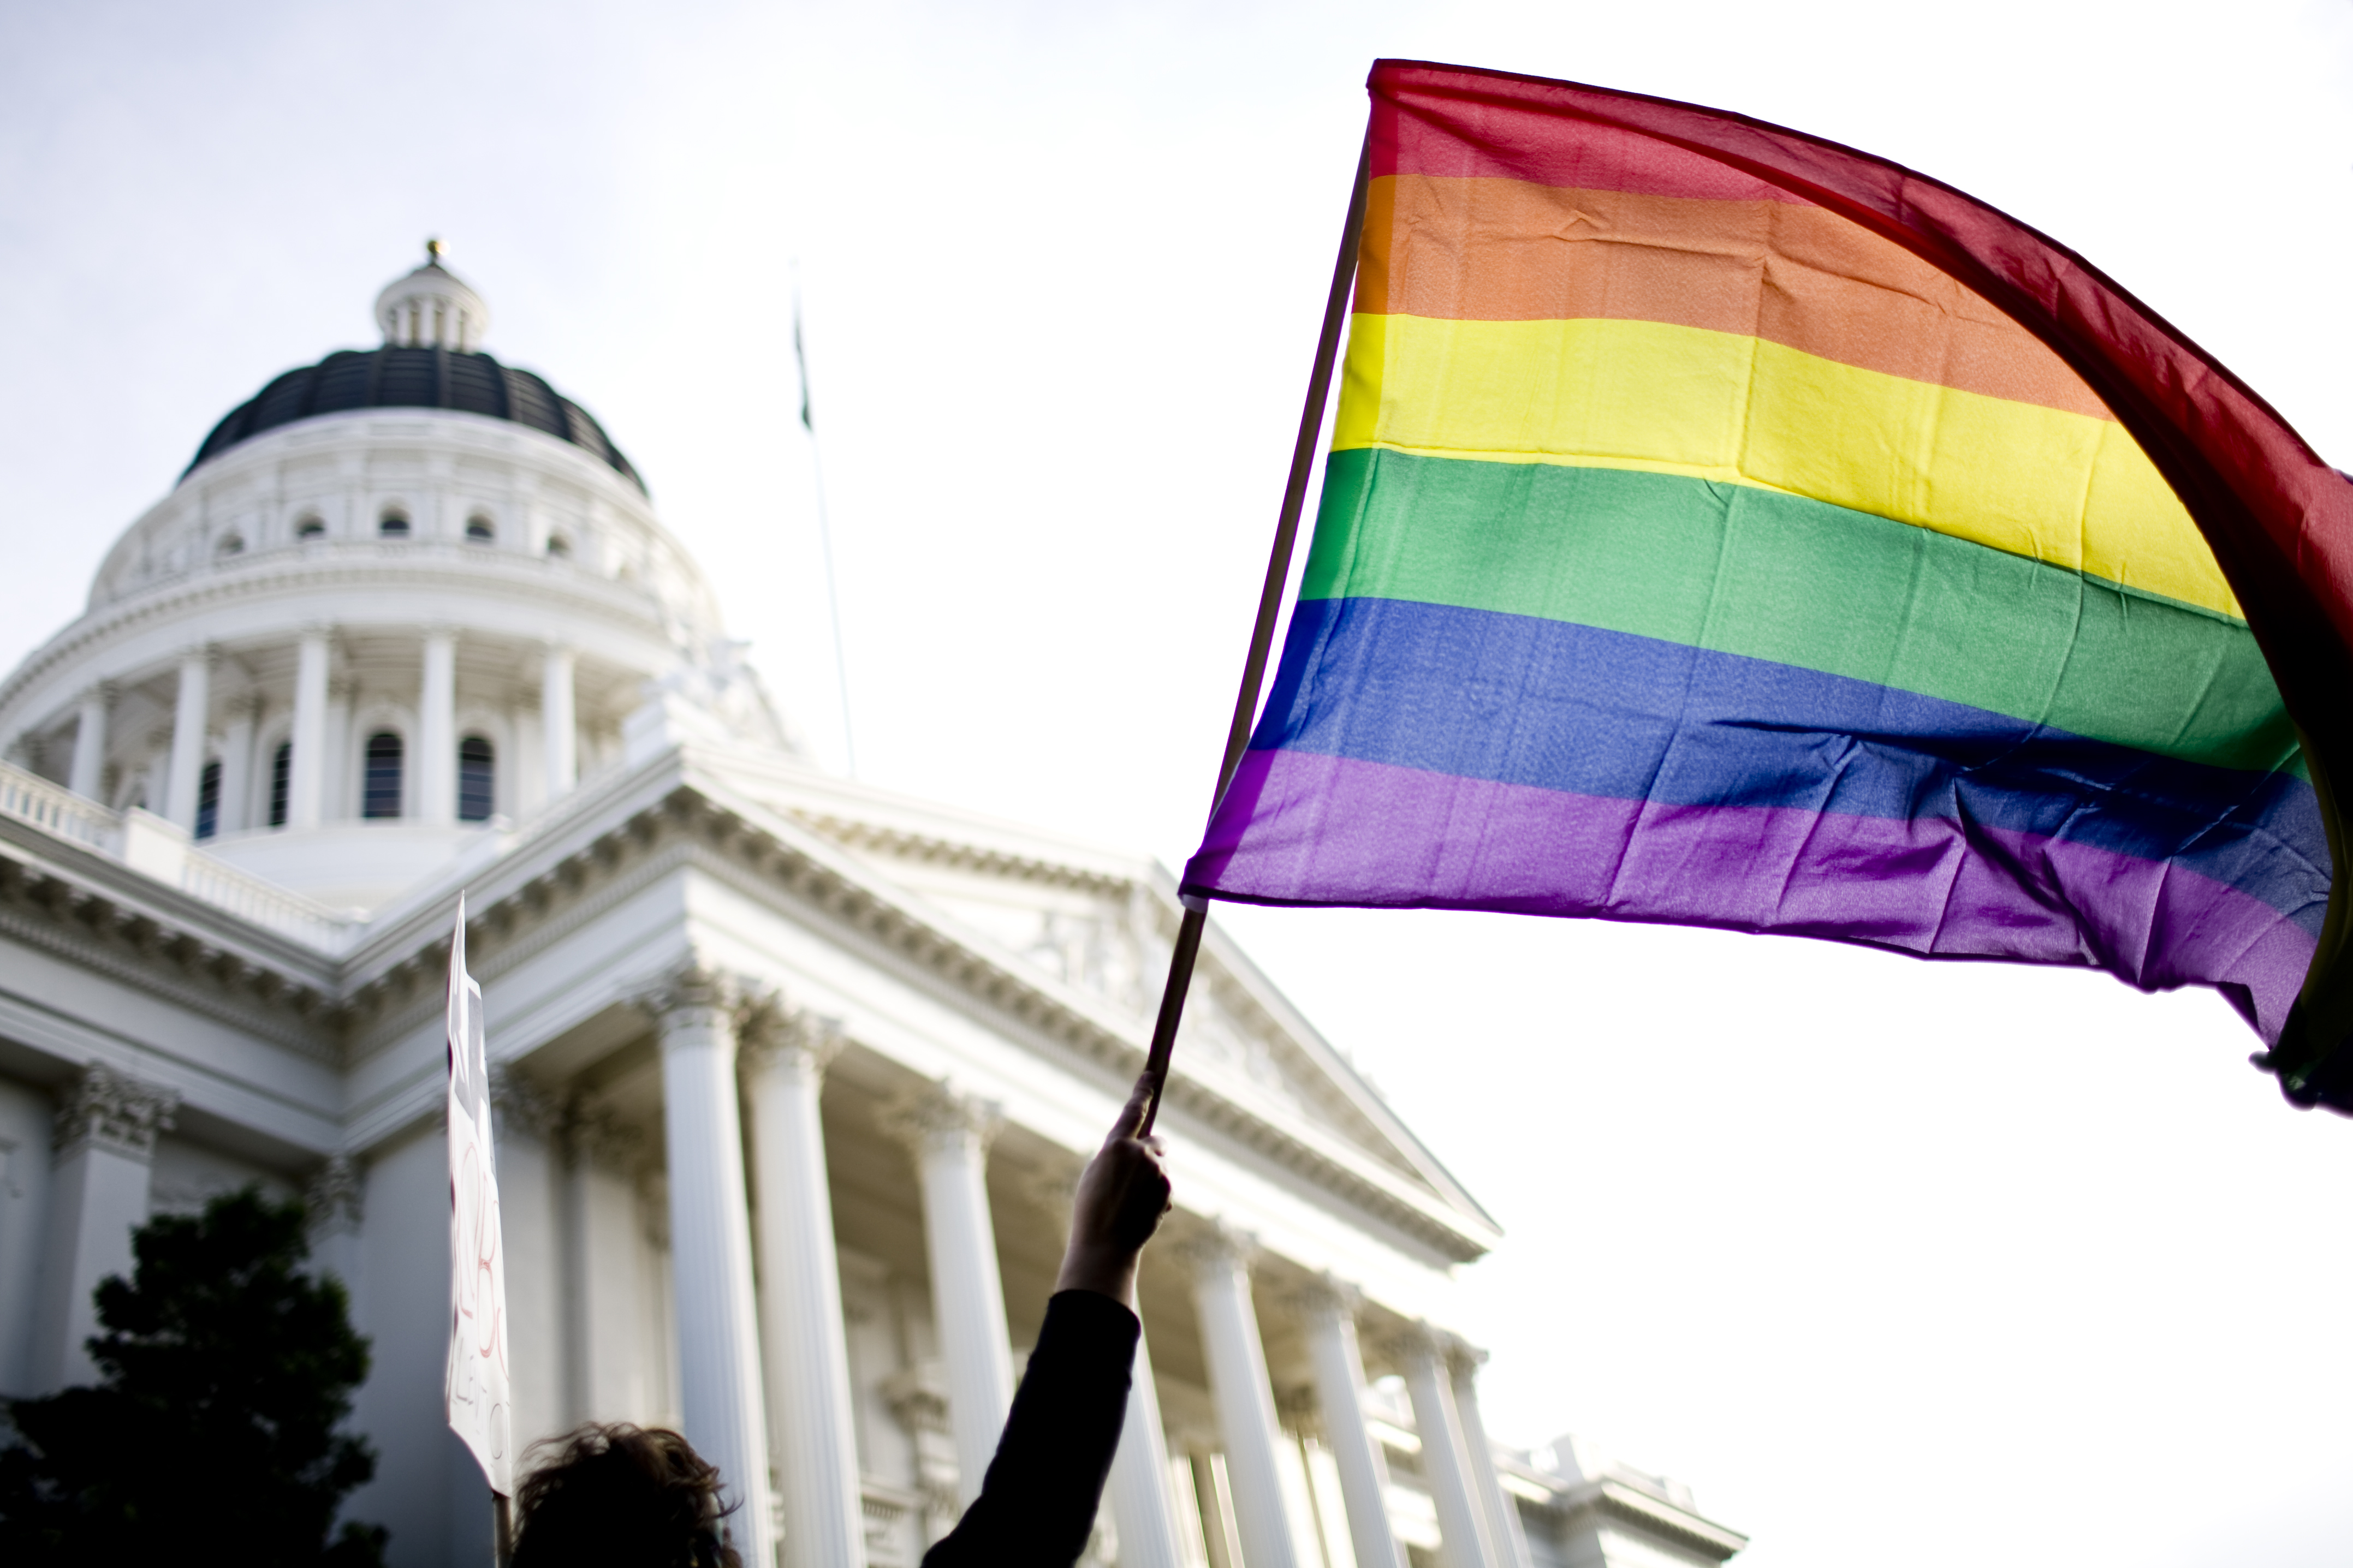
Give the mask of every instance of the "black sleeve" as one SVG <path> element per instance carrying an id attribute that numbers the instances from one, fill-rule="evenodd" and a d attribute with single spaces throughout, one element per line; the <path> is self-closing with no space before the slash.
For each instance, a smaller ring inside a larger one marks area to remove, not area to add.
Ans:
<path id="1" fill-rule="evenodd" d="M 1121 1433 L 1141 1324 L 1133 1312 L 1108 1296 L 1087 1290 L 1065 1290 L 1053 1298 L 980 1494 L 954 1530 L 924 1554 L 924 1568 L 1070 1568 L 1085 1548 Z"/>

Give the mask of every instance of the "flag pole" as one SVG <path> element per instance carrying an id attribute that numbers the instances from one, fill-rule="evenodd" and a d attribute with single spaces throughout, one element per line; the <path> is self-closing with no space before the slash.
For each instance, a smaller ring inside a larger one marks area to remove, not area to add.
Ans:
<path id="1" fill-rule="evenodd" d="M 1264 677 L 1336 362 L 1355 275 L 1369 184 L 1369 127 L 1358 163 L 1256 619 L 1212 802 L 1213 812 L 1237 770 L 1247 745 Z M 1206 921 L 1206 903 L 1188 900 L 1179 926 L 1145 1069 L 1152 1092 L 1137 1135 L 1149 1135 L 1162 1102 L 1167 1072 Z"/>
<path id="2" fill-rule="evenodd" d="M 493 1492 L 494 1512 L 494 1568 L 508 1568 L 512 1560 L 513 1542 L 511 1499 L 505 1494 Z"/>

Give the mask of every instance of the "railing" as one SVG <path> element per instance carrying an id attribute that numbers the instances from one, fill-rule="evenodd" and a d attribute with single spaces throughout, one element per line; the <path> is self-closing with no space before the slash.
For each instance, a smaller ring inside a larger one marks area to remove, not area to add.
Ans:
<path id="1" fill-rule="evenodd" d="M 129 863 L 155 879 L 227 912 L 331 952 L 340 952 L 349 945 L 363 923 L 188 846 L 183 831 L 143 813 L 115 813 L 14 765 L 0 762 L 0 814 Z M 140 832 L 136 846 L 130 842 L 132 816 Z"/>
<path id="2" fill-rule="evenodd" d="M 58 837 L 111 853 L 119 853 L 121 816 L 13 765 L 0 762 L 0 816 L 23 821 Z"/>
<path id="3" fill-rule="evenodd" d="M 361 922 L 193 848 L 187 854 L 180 882 L 182 890 L 238 916 L 332 952 L 341 952 L 348 944 Z"/>

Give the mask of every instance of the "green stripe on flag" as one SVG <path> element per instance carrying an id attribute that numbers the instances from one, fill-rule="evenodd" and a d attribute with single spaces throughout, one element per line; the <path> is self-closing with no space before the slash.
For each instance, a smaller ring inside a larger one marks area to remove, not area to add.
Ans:
<path id="1" fill-rule="evenodd" d="M 1462 461 L 1358 448 L 1332 454 L 1302 598 L 1386 597 L 1572 622 L 1868 680 L 2185 760 L 2247 769 L 2303 768 L 2294 732 L 2260 650 L 2242 622 L 1967 541 L 1783 492 L 1633 470 Z"/>

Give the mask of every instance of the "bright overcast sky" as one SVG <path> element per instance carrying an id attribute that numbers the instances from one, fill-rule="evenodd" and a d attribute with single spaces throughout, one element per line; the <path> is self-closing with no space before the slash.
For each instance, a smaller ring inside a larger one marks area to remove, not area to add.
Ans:
<path id="1" fill-rule="evenodd" d="M 2238 371 L 2328 456 L 2353 468 L 2353 332 L 2345 279 L 2353 224 L 2353 12 L 2337 4 L 1604 5 L 605 5 L 0 4 L 0 668 L 72 616 L 106 545 L 171 484 L 212 422 L 280 371 L 373 339 L 369 302 L 435 233 L 494 310 L 491 350 L 543 373 L 600 416 L 717 583 L 731 619 L 820 756 L 842 755 L 788 323 L 797 261 L 837 546 L 859 763 L 868 779 L 1182 859 L 1203 816 L 1361 130 L 1365 68 L 1384 53 L 1569 77 L 1745 110 L 1903 161 L 2004 207 L 2084 253 Z M 2337 1342 L 2353 1288 L 2340 1205 L 2353 1186 L 2353 1124 L 2291 1110 L 2244 1059 L 2254 1040 L 2211 994 L 2146 998 L 2094 974 L 1926 964 L 1793 941 L 1467 916 L 1241 910 L 1230 923 L 1506 1225 L 1503 1251 L 1466 1273 L 1461 1323 L 1493 1348 L 1484 1398 L 1498 1436 L 1534 1444 L 1568 1428 L 1693 1484 L 1708 1512 L 1754 1534 L 1753 1568 L 2335 1566 L 2353 1560 L 2353 1370 Z"/>

